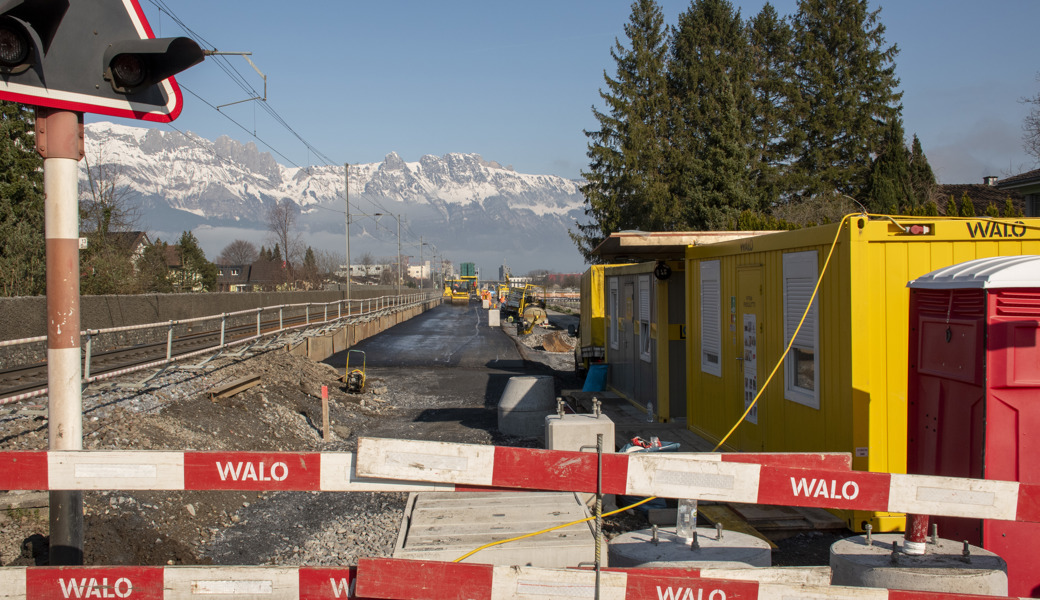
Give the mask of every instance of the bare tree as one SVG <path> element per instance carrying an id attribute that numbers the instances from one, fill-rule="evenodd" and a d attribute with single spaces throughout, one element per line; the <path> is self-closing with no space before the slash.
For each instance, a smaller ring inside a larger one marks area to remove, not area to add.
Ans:
<path id="1" fill-rule="evenodd" d="M 137 287 L 134 244 L 138 239 L 137 231 L 140 226 L 140 208 L 134 201 L 134 191 L 127 183 L 122 166 L 105 160 L 106 144 L 101 144 L 94 155 L 86 157 L 86 173 L 88 177 L 87 195 L 79 203 L 81 228 L 88 239 L 87 249 L 80 254 L 81 284 L 81 294 L 105 294 L 134 293 Z"/>
<path id="2" fill-rule="evenodd" d="M 304 248 L 301 234 L 298 230 L 296 224 L 299 209 L 297 205 L 287 198 L 283 198 L 282 200 L 269 208 L 266 214 L 266 221 L 273 241 L 280 246 L 285 260 L 290 282 L 294 279 L 294 265 L 298 265 L 302 259 Z"/>
<path id="3" fill-rule="evenodd" d="M 134 231 L 139 227 L 140 215 L 139 206 L 132 202 L 134 191 L 127 183 L 122 165 L 105 161 L 105 143 L 98 147 L 95 157 L 85 157 L 89 196 L 80 201 L 81 229 L 100 239 L 106 237 L 109 233 Z"/>
<path id="4" fill-rule="evenodd" d="M 217 260 L 217 264 L 230 265 L 247 265 L 251 264 L 257 260 L 259 256 L 258 250 L 254 244 L 248 241 L 237 239 L 225 246 Z"/>
<path id="5" fill-rule="evenodd" d="M 1040 91 L 1036 95 L 1022 99 L 1023 103 L 1031 105 L 1028 115 L 1025 117 L 1023 125 L 1023 147 L 1027 154 L 1040 161 Z M 1040 75 L 1038 75 L 1036 80 L 1040 81 Z"/>
<path id="6" fill-rule="evenodd" d="M 332 277 L 337 271 L 339 266 L 343 264 L 344 260 L 344 254 L 326 250 L 316 250 L 315 255 L 317 267 L 319 272 L 323 277 L 328 278 Z"/>

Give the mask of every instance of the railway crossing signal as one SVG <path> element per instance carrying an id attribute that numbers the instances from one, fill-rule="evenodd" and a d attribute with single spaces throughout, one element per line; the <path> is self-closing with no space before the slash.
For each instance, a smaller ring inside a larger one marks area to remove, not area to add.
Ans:
<path id="1" fill-rule="evenodd" d="M 172 76 L 202 61 L 205 53 L 194 41 L 185 37 L 155 39 L 137 0 L 93 0 L 89 2 L 66 0 L 0 0 L 0 99 L 58 109 L 161 122 L 173 121 L 181 112 L 183 101 L 181 93 Z"/>

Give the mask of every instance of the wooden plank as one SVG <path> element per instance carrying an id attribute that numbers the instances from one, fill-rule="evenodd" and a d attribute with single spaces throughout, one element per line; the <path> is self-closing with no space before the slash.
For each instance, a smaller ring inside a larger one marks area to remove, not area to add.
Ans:
<path id="1" fill-rule="evenodd" d="M 210 391 L 210 396 L 211 400 L 228 398 L 257 385 L 260 383 L 261 376 L 258 374 L 251 375 L 237 379 L 225 385 L 214 388 Z"/>
<path id="2" fill-rule="evenodd" d="M 706 518 L 711 524 L 722 523 L 725 530 L 734 531 L 754 536 L 767 542 L 772 550 L 779 548 L 768 538 L 749 524 L 738 514 L 725 504 L 700 504 L 698 507 L 698 513 Z"/>

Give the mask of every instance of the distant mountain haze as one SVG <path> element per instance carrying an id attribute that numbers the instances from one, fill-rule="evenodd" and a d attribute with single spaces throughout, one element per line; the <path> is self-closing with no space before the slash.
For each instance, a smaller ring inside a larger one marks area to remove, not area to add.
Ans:
<path id="1" fill-rule="evenodd" d="M 402 253 L 417 265 L 422 237 L 422 260 L 432 259 L 433 250 L 455 263 L 476 262 L 482 275 L 492 279 L 503 262 L 517 275 L 535 269 L 578 273 L 586 267 L 566 232 L 583 216 L 583 201 L 578 182 L 551 175 L 522 174 L 475 154 L 450 153 L 440 157 L 429 155 L 408 163 L 392 151 L 382 162 L 350 165 L 350 255 L 355 265 L 363 254 L 397 259 L 397 223 L 391 215 L 401 215 Z M 267 208 L 287 197 L 301 209 L 297 222 L 305 246 L 345 254 L 344 166 L 286 167 L 251 142 L 244 144 L 224 135 L 213 142 L 195 135 L 102 122 L 86 125 L 85 152 L 80 178 L 80 197 L 90 196 L 86 165 L 110 165 L 117 186 L 129 189 L 128 199 L 140 206 L 142 228 L 154 239 L 175 243 L 182 231 L 193 230 L 210 260 L 215 260 L 225 246 L 238 238 L 272 247 L 265 217 Z"/>

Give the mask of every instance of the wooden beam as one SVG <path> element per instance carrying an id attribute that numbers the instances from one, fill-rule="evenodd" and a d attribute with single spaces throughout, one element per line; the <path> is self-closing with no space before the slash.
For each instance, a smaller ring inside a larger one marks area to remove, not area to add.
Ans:
<path id="1" fill-rule="evenodd" d="M 213 400 L 220 398 L 228 398 L 259 384 L 261 376 L 258 374 L 244 377 L 233 381 L 223 386 L 213 388 L 210 392 L 210 398 Z"/>

